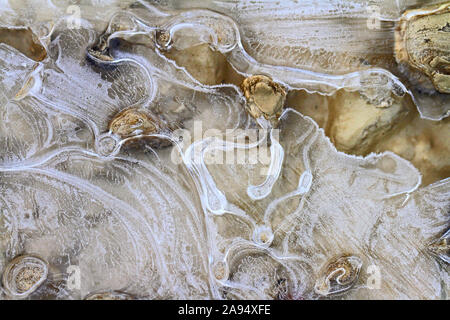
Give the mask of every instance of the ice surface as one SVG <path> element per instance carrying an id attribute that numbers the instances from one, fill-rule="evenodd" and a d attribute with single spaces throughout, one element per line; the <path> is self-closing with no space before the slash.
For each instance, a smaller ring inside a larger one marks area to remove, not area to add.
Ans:
<path id="1" fill-rule="evenodd" d="M 50 264 L 49 282 L 30 298 L 81 298 L 92 292 L 121 289 L 136 297 L 153 299 L 234 298 L 246 299 L 319 298 L 314 291 L 315 280 L 329 260 L 344 254 L 359 256 L 363 263 L 360 276 L 351 290 L 341 297 L 348 299 L 375 298 L 448 298 L 448 267 L 428 251 L 428 245 L 448 229 L 450 186 L 449 178 L 421 188 L 421 174 L 408 161 L 390 152 L 357 157 L 338 152 L 314 121 L 287 106 L 277 127 L 263 126 L 245 112 L 245 98 L 235 84 L 204 85 L 166 56 L 163 48 L 155 42 L 157 32 L 162 29 L 170 33 L 172 47 L 179 50 L 204 43 L 221 52 L 238 75 L 267 74 L 290 89 L 302 89 L 329 95 L 340 89 L 361 92 L 382 99 L 411 93 L 394 73 L 379 67 L 332 72 L 270 55 L 275 39 L 290 45 L 296 40 L 280 34 L 294 18 L 261 40 L 262 51 L 254 43 L 261 33 L 248 34 L 265 19 L 274 4 L 269 2 L 263 10 L 241 10 L 242 3 L 211 3 L 237 15 L 235 21 L 226 15 L 207 10 L 162 11 L 148 4 L 113 15 L 114 11 L 87 15 L 78 29 L 68 29 L 63 16 L 66 3 L 55 3 L 54 17 L 23 18 L 40 31 L 39 19 L 57 19 L 44 37 L 49 56 L 38 64 L 7 45 L 0 44 L 0 217 L 0 267 L 22 252 L 36 253 Z M 162 118 L 171 129 L 158 134 L 173 143 L 169 148 L 128 147 L 120 140 L 109 140 L 108 123 L 120 111 L 129 107 L 138 107 Z M 86 51 L 95 44 L 105 29 L 112 61 L 86 59 Z M 80 269 L 81 287 L 74 289 L 68 285 L 70 265 Z M 337 1 L 329 1 L 323 9 L 341 17 L 347 9 Z M 247 141 L 244 137 L 250 128 L 259 134 L 258 139 Z M 361 12 L 364 2 L 355 0 L 355 11 Z M 15 8 L 0 10 L 1 19 Z M 396 19 L 387 11 L 383 14 L 390 19 Z M 366 17 L 352 11 L 349 16 Z M 324 15 L 306 10 L 304 14 Z M 313 43 L 303 44 L 315 49 Z M 33 85 L 25 86 L 29 78 Z"/>

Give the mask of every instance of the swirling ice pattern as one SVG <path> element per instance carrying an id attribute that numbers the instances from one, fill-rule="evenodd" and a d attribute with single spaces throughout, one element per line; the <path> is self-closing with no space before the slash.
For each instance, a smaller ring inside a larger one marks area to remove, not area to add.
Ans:
<path id="1" fill-rule="evenodd" d="M 38 64 L 9 47 L 0 44 L 0 64 L 11 66 L 0 74 L 1 103 L 0 124 L 2 150 L 0 166 L 0 246 L 7 259 L 25 251 L 38 253 L 53 266 L 55 292 L 45 288 L 39 294 L 59 298 L 77 298 L 94 291 L 123 290 L 141 298 L 239 298 L 243 299 L 316 298 L 312 287 L 321 267 L 334 256 L 349 252 L 362 258 L 364 266 L 376 265 L 382 270 L 384 290 L 372 290 L 365 284 L 368 276 L 366 271 L 347 297 L 399 298 L 440 297 L 448 284 L 445 274 L 430 256 L 422 253 L 426 241 L 445 228 L 448 221 L 448 179 L 420 190 L 421 176 L 411 164 L 392 153 L 355 157 L 338 152 L 314 121 L 287 107 L 281 117 L 280 136 L 276 139 L 274 129 L 261 128 L 265 137 L 254 144 L 242 144 L 210 138 L 195 140 L 184 149 L 169 131 L 162 135 L 176 144 L 171 149 L 130 151 L 106 129 L 110 118 L 128 106 L 138 106 L 154 112 L 157 107 L 169 106 L 168 96 L 183 99 L 193 113 L 183 121 L 185 129 L 193 133 L 195 120 L 203 120 L 203 132 L 209 129 L 234 130 L 259 127 L 245 112 L 244 100 L 238 88 L 232 85 L 205 86 L 164 56 L 154 40 L 159 29 L 169 32 L 173 45 L 180 43 L 177 34 L 185 28 L 194 28 L 199 34 L 197 41 L 206 42 L 226 56 L 230 64 L 242 75 L 267 74 L 288 87 L 330 94 L 341 88 L 363 91 L 381 81 L 390 95 L 410 93 L 397 78 L 384 69 L 373 69 L 337 76 L 261 64 L 248 55 L 242 46 L 238 27 L 230 18 L 207 10 L 193 10 L 170 15 L 151 9 L 152 22 L 126 13 L 114 14 L 108 30 L 112 30 L 116 18 L 125 23 L 129 29 L 111 33 L 108 41 L 118 38 L 132 40 L 135 35 L 144 36 L 143 46 L 110 49 L 114 59 L 108 62 L 84 60 L 86 49 L 96 41 L 96 33 L 84 24 L 80 30 L 65 30 L 60 22 L 51 31 L 47 59 Z M 266 148 L 270 155 L 270 164 L 211 164 L 206 161 L 207 154 Z M 82 278 L 80 291 L 71 291 L 58 281 L 66 279 L 65 269 L 72 264 L 80 266 Z M 33 85 L 25 96 L 14 97 L 28 79 L 33 79 Z M 180 165 L 170 161 L 174 149 L 182 153 Z M 419 277 L 420 285 L 413 283 Z"/>

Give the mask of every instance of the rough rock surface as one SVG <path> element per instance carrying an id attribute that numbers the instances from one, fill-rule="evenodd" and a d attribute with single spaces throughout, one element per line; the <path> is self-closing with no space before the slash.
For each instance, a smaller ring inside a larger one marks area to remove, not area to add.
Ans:
<path id="1" fill-rule="evenodd" d="M 442 93 L 450 93 L 450 2 L 442 4 L 406 11 L 402 16 L 398 25 L 395 36 L 396 40 L 395 47 L 395 54 L 397 62 L 407 64 L 414 69 L 422 72 L 430 78 L 436 90 Z"/>

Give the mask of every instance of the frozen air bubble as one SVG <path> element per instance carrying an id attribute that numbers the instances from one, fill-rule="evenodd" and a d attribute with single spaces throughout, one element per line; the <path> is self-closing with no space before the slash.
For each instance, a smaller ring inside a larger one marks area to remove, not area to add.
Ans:
<path id="1" fill-rule="evenodd" d="M 257 244 L 265 247 L 269 247 L 274 239 L 274 235 L 271 228 L 266 226 L 259 226 L 254 230 L 253 239 Z"/>
<path id="2" fill-rule="evenodd" d="M 102 135 L 101 135 L 96 142 L 96 149 L 98 154 L 105 157 L 108 157 L 116 155 L 119 152 L 120 148 L 120 142 L 119 138 L 114 135 L 109 134 L 111 133 L 106 133 Z"/>

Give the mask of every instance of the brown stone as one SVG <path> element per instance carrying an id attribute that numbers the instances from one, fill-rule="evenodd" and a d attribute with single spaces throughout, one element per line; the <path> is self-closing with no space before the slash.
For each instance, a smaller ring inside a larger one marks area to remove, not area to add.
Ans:
<path id="1" fill-rule="evenodd" d="M 256 75 L 245 78 L 241 85 L 241 88 L 247 101 L 247 111 L 255 118 L 259 118 L 263 116 L 267 119 L 275 117 L 281 113 L 286 97 L 286 92 L 283 87 L 266 76 L 262 75 Z"/>
<path id="2" fill-rule="evenodd" d="M 395 56 L 398 63 L 407 65 L 414 70 L 419 71 L 428 77 L 432 82 L 436 90 L 442 93 L 450 93 L 450 2 L 407 11 L 402 16 L 395 31 Z M 424 83 L 424 80 L 416 82 L 416 84 Z"/>

